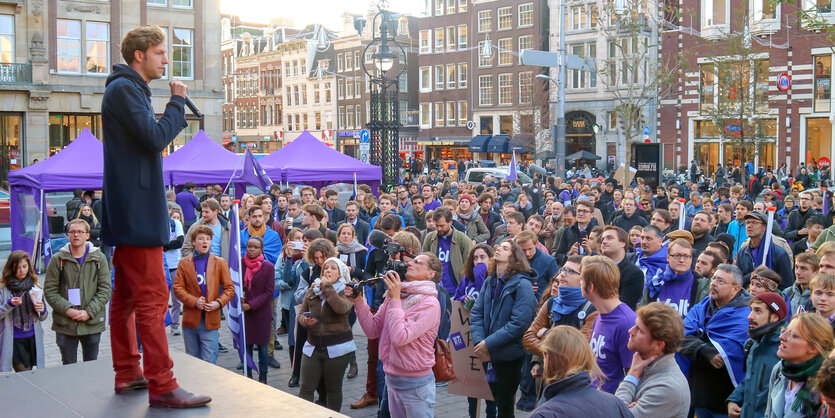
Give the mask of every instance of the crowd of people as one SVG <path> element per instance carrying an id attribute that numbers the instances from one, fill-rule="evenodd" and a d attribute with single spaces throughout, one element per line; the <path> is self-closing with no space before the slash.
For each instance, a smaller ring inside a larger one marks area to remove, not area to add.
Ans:
<path id="1" fill-rule="evenodd" d="M 299 193 L 273 185 L 267 194 L 242 196 L 236 218 L 231 197 L 213 184 L 198 198 L 193 182 L 167 194 L 169 242 L 162 248 L 169 291 L 169 333 L 183 338 L 186 353 L 213 364 L 226 349 L 218 338 L 226 304 L 237 297 L 245 317 L 246 351 L 257 358 L 257 379 L 266 384 L 269 369 L 281 367 L 273 352 L 288 347 L 292 372 L 286 387 L 297 388 L 300 397 L 339 412 L 344 380 L 365 376 L 365 393 L 350 408 L 377 407 L 379 417 L 433 417 L 436 388 L 447 384 L 435 380 L 436 342 L 449 339 L 453 300 L 467 308 L 474 355 L 482 367 L 493 399 L 482 403 L 469 398 L 469 415 L 477 417 L 479 404 L 488 417 L 512 417 L 516 409 L 533 412 L 533 416 L 804 417 L 835 415 L 835 360 L 829 357 L 835 347 L 835 209 L 830 192 L 789 182 L 788 191 L 766 171 L 758 185 L 720 183 L 706 193 L 689 177 L 652 187 L 639 178 L 625 187 L 613 178 L 563 180 L 552 175 L 534 175 L 530 184 L 487 176 L 477 185 L 433 171 L 408 178 L 387 195 L 360 184 L 354 197 L 342 204 L 335 189 L 302 187 Z M 43 320 L 50 314 L 63 364 L 76 363 L 79 344 L 84 362 L 96 359 L 100 337 L 105 328 L 112 283 L 108 249 L 98 247 L 94 195 L 89 201 L 79 191 L 68 205 L 67 244 L 51 258 L 41 284 L 25 251 L 14 251 L 5 264 L 0 293 L 0 371 L 21 371 L 44 366 Z M 240 225 L 242 295 L 236 294 L 229 269 L 232 223 Z M 357 321 L 368 339 L 367 364 L 358 365 L 353 330 Z"/>

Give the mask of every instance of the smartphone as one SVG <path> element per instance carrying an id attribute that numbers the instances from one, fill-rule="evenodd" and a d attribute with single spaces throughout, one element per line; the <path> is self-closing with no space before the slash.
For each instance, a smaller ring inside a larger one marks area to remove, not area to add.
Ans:
<path id="1" fill-rule="evenodd" d="M 292 249 L 299 250 L 300 250 L 303 248 L 304 244 L 302 241 L 291 241 Z"/>
<path id="2" fill-rule="evenodd" d="M 302 315 L 308 318 L 315 318 L 314 314 L 311 312 L 304 312 Z"/>
<path id="3" fill-rule="evenodd" d="M 580 231 L 578 238 L 578 243 L 581 247 L 583 245 L 583 241 L 588 235 L 586 231 L 584 230 L 582 231 Z"/>

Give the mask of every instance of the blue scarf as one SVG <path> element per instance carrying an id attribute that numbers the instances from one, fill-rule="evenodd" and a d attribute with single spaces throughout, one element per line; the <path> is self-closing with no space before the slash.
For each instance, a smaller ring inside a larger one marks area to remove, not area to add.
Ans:
<path id="1" fill-rule="evenodd" d="M 581 287 L 560 287 L 558 296 L 552 298 L 552 312 L 551 310 L 552 321 L 555 323 L 561 319 L 562 315 L 566 315 L 572 312 L 588 300 L 582 296 Z"/>
<path id="2" fill-rule="evenodd" d="M 757 248 L 750 248 L 750 252 L 753 260 L 753 265 L 755 268 L 763 264 L 763 250 L 765 245 L 765 239 L 763 238 Z M 772 240 L 765 262 L 765 266 L 769 268 L 773 268 L 772 258 L 774 250 L 774 244 Z"/>
<path id="3" fill-rule="evenodd" d="M 636 248 L 635 252 L 637 257 L 639 269 L 645 270 L 645 276 L 648 280 L 659 273 L 664 271 L 668 265 L 667 259 L 668 247 L 668 243 L 664 243 L 658 251 L 647 257 L 644 256 L 641 247 Z"/>
<path id="4" fill-rule="evenodd" d="M 677 274 L 672 271 L 668 265 L 663 272 L 660 272 L 647 281 L 646 286 L 650 298 L 656 298 L 665 284 L 670 284 L 681 281 L 692 279 L 692 272 L 689 270 L 682 274 Z"/>

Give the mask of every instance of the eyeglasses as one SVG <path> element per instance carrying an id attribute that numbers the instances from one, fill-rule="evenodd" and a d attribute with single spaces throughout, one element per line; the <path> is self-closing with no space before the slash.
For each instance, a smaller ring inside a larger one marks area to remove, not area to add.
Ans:
<path id="1" fill-rule="evenodd" d="M 86 232 L 88 231 L 78 230 L 72 230 L 67 232 L 67 235 L 80 235 L 88 233 Z"/>
<path id="2" fill-rule="evenodd" d="M 783 338 L 784 336 L 787 341 L 794 341 L 792 340 L 803 338 L 798 335 L 795 334 L 787 329 L 787 327 L 782 327 L 780 330 L 780 337 Z"/>
<path id="3" fill-rule="evenodd" d="M 592 212 L 586 209 L 579 209 L 575 211 L 577 212 L 575 213 L 580 214 L 588 214 Z"/>
<path id="4" fill-rule="evenodd" d="M 713 282 L 717 283 L 719 285 L 726 285 L 733 284 L 733 281 L 725 281 L 718 277 L 714 276 L 710 278 L 711 282 Z"/>
<path id="5" fill-rule="evenodd" d="M 561 271 L 567 275 L 580 275 L 581 273 L 575 270 L 571 269 L 572 268 L 563 267 Z"/>
<path id="6" fill-rule="evenodd" d="M 680 261 L 686 259 L 692 258 L 692 254 L 668 254 L 669 257 Z"/>

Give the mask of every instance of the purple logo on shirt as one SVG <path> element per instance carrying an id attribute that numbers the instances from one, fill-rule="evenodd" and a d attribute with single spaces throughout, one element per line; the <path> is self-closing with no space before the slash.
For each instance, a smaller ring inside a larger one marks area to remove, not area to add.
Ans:
<path id="1" fill-rule="evenodd" d="M 451 335 L 450 334 L 450 339 L 456 351 L 466 348 L 466 344 L 460 332 L 457 332 Z"/>

